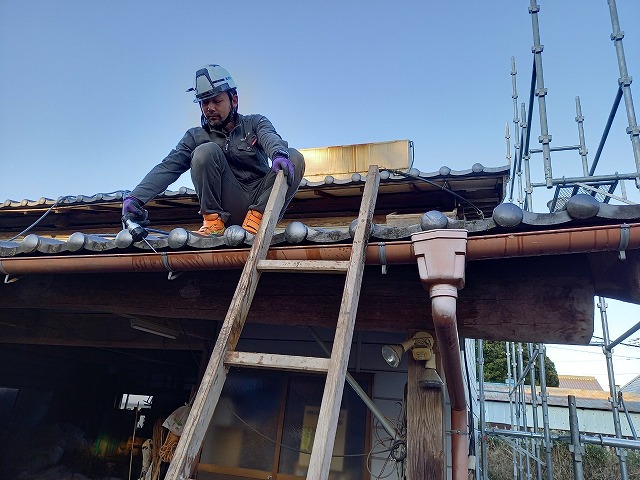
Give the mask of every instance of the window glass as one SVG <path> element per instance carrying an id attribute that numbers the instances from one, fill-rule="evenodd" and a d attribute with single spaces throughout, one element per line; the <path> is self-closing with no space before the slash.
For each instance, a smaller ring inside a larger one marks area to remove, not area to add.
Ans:
<path id="1" fill-rule="evenodd" d="M 261 470 L 271 472 L 273 467 L 278 426 L 278 418 L 284 373 L 261 370 L 239 369 L 230 369 L 209 429 L 205 438 L 199 463 L 212 464 L 228 467 Z"/>
<path id="2" fill-rule="evenodd" d="M 283 437 L 282 441 L 283 447 L 280 457 L 279 472 L 306 477 L 310 455 L 303 452 L 311 450 L 324 387 L 325 376 L 292 376 L 289 385 L 285 412 Z M 365 441 L 367 408 L 349 385 L 345 383 L 331 466 L 330 479 L 350 480 L 363 478 L 363 470 L 366 460 Z M 360 385 L 367 391 L 368 385 L 360 379 Z"/>

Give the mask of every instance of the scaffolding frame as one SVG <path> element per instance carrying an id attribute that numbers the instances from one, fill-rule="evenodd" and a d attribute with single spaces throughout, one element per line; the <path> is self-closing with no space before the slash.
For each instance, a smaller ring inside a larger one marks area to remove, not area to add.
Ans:
<path id="1" fill-rule="evenodd" d="M 540 7 L 535 0 L 530 0 L 529 12 L 531 16 L 533 36 L 533 61 L 528 100 L 528 105 L 518 103 L 517 75 L 515 59 L 511 58 L 514 140 L 512 148 L 510 128 L 507 122 L 505 135 L 507 150 L 506 158 L 511 172 L 508 187 L 508 201 L 514 203 L 514 192 L 518 194 L 516 201 L 523 210 L 531 211 L 534 189 L 542 187 L 549 189 L 555 188 L 553 198 L 548 204 L 550 212 L 561 210 L 569 198 L 579 193 L 588 194 L 605 203 L 615 200 L 634 205 L 627 197 L 625 182 L 633 180 L 636 188 L 640 190 L 640 130 L 638 126 L 630 86 L 632 81 L 627 69 L 617 8 L 615 0 L 607 0 L 612 28 L 610 38 L 614 43 L 620 75 L 611 109 L 593 160 L 589 166 L 584 129 L 584 119 L 580 98 L 575 98 L 576 121 L 578 133 L 578 144 L 552 147 L 547 117 L 546 101 L 539 22 Z M 514 479 L 543 480 L 543 466 L 546 466 L 546 480 L 553 480 L 552 446 L 555 441 L 568 443 L 573 459 L 574 480 L 583 480 L 582 457 L 586 444 L 614 447 L 618 457 L 621 480 L 628 480 L 626 449 L 640 450 L 640 444 L 621 392 L 616 388 L 612 354 L 612 349 L 640 329 L 640 321 L 612 342 L 610 338 L 605 298 L 599 296 L 597 306 L 600 312 L 603 334 L 602 351 L 606 361 L 610 396 L 609 401 L 616 436 L 591 436 L 580 433 L 575 396 L 569 395 L 567 399 L 570 435 L 552 435 L 550 428 L 545 363 L 546 349 L 544 344 L 526 344 L 529 359 L 524 365 L 522 343 L 506 342 L 505 349 L 509 390 L 510 429 L 487 428 L 485 398 L 483 340 L 477 340 L 480 416 L 479 441 L 479 478 L 488 480 L 487 439 L 491 435 L 511 445 Z M 595 174 L 613 123 L 623 97 L 627 118 L 626 132 L 630 138 L 636 169 L 627 173 Z M 577 151 L 580 156 L 582 175 L 573 177 L 553 177 L 552 152 Z M 531 159 L 534 154 L 543 154 L 544 182 L 534 183 L 531 179 Z M 530 148 L 534 103 L 537 97 L 541 148 Z M 621 413 L 626 417 L 633 439 L 622 438 Z M 527 404 L 532 408 L 532 428 L 527 425 L 526 412 Z M 528 374 L 531 400 L 527 403 L 525 392 L 525 380 Z M 540 431 L 538 411 L 540 407 L 542 426 Z M 536 387 L 536 361 L 539 391 Z M 534 471 L 530 468 L 531 460 L 535 465 Z M 620 261 L 626 260 L 621 251 Z M 619 187 L 620 195 L 615 194 Z"/>
<path id="2" fill-rule="evenodd" d="M 637 123 L 631 89 L 632 79 L 628 72 L 622 40 L 625 34 L 621 31 L 615 0 L 608 0 L 609 10 L 613 32 L 610 37 L 614 43 L 620 75 L 612 107 L 593 160 L 589 167 L 583 123 L 585 123 L 579 96 L 575 98 L 576 108 L 576 121 L 578 132 L 579 144 L 575 145 L 552 147 L 548 123 L 546 103 L 547 89 L 544 84 L 542 57 L 543 47 L 540 42 L 539 17 L 540 6 L 534 0 L 530 0 L 529 12 L 531 16 L 534 43 L 532 49 L 534 55 L 527 107 L 523 101 L 518 109 L 517 73 L 514 57 L 511 60 L 512 94 L 513 101 L 515 141 L 512 163 L 509 124 L 506 131 L 507 149 L 507 161 L 511 168 L 508 201 L 514 202 L 514 191 L 517 185 L 517 202 L 523 210 L 531 211 L 534 188 L 542 187 L 549 189 L 555 188 L 553 199 L 548 204 L 550 212 L 561 210 L 569 198 L 579 193 L 589 194 L 606 203 L 613 199 L 627 203 L 634 203 L 627 200 L 625 180 L 632 180 L 640 191 L 640 128 Z M 594 175 L 621 102 L 623 98 L 626 112 L 628 125 L 626 131 L 630 138 L 635 164 L 635 171 L 602 175 Z M 582 176 L 553 178 L 551 152 L 570 151 L 577 150 L 580 156 L 582 168 Z M 530 164 L 533 155 L 539 153 L 543 155 L 544 182 L 532 183 Z M 538 140 L 542 147 L 538 149 L 530 148 L 534 103 L 537 97 L 540 133 Z M 614 195 L 619 186 L 622 195 Z"/>
<path id="3" fill-rule="evenodd" d="M 567 400 L 570 431 L 570 435 L 561 435 L 551 434 L 549 419 L 545 364 L 546 348 L 544 344 L 527 344 L 529 357 L 525 365 L 523 358 L 523 348 L 515 342 L 505 342 L 505 349 L 508 363 L 518 365 L 518 379 L 512 379 L 509 372 L 507 377 L 509 403 L 511 413 L 515 408 L 516 415 L 511 414 L 511 429 L 488 428 L 486 420 L 486 402 L 485 397 L 483 340 L 477 340 L 480 414 L 479 418 L 480 478 L 488 480 L 487 437 L 496 437 L 510 445 L 513 453 L 514 479 L 532 480 L 534 473 L 536 480 L 543 480 L 542 466 L 546 466 L 546 480 L 553 480 L 553 465 L 551 455 L 553 442 L 564 442 L 568 444 L 573 458 L 574 480 L 583 480 L 582 458 L 585 444 L 614 447 L 619 460 L 621 480 L 628 480 L 629 476 L 626 461 L 626 449 L 640 450 L 640 443 L 629 413 L 624 404 L 622 393 L 616 388 L 612 354 L 612 349 L 640 329 L 640 321 L 615 340 L 610 340 L 606 311 L 607 307 L 605 298 L 599 297 L 598 307 L 601 315 L 604 341 L 601 346 L 607 366 L 610 393 L 609 400 L 614 424 L 615 436 L 580 434 L 575 395 L 569 395 Z M 627 439 L 622 435 L 621 412 L 625 414 L 633 439 Z M 517 412 L 525 412 L 528 405 L 531 409 L 533 418 L 529 425 L 526 420 L 526 415 Z M 527 373 L 529 377 L 530 401 L 525 396 Z M 542 412 L 542 433 L 539 429 L 538 408 Z M 536 362 L 538 366 L 539 393 L 536 387 Z M 530 469 L 531 460 L 535 465 L 535 473 Z M 544 449 L 544 460 L 540 457 Z"/>

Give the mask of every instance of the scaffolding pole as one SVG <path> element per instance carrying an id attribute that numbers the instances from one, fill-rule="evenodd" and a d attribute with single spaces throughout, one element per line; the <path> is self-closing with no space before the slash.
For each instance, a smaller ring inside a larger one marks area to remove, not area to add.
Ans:
<path id="1" fill-rule="evenodd" d="M 517 356 L 518 374 L 519 377 L 518 382 L 518 401 L 520 402 L 522 414 L 522 431 L 528 431 L 527 424 L 528 426 L 527 417 L 524 381 L 526 374 L 523 367 L 523 354 L 522 343 L 518 342 Z M 527 480 L 531 480 L 530 461 L 529 463 L 530 451 L 530 444 L 529 439 L 524 439 L 524 443 L 526 452 L 526 456 L 525 471 Z"/>
<path id="2" fill-rule="evenodd" d="M 610 395 L 609 399 L 613 416 L 615 436 L 619 439 L 622 438 L 622 434 L 619 411 L 619 406 L 617 400 L 618 396 L 616 391 L 615 378 L 612 357 L 612 349 L 608 347 L 610 342 L 607 315 L 606 311 L 607 305 L 604 297 L 600 297 L 597 305 L 600 311 L 602 325 L 604 345 L 603 350 L 606 360 L 608 376 Z M 628 476 L 626 457 L 626 451 L 620 448 L 616 448 L 616 453 L 619 459 L 621 478 L 623 480 L 627 480 Z"/>
<path id="3" fill-rule="evenodd" d="M 534 58 L 536 70 L 536 85 L 535 94 L 538 99 L 539 115 L 541 134 L 538 141 L 542 144 L 544 167 L 544 174 L 547 188 L 552 188 L 551 178 L 553 178 L 552 173 L 550 147 L 550 143 L 552 138 L 548 131 L 548 124 L 546 106 L 546 101 L 547 89 L 545 88 L 542 64 L 542 55 L 543 47 L 540 42 L 540 35 L 538 19 L 538 14 L 540 7 L 536 4 L 536 0 L 531 0 L 529 9 L 529 13 L 531 14 L 534 44 L 532 49 L 534 54 Z"/>
<path id="4" fill-rule="evenodd" d="M 583 473 L 582 456 L 584 452 L 584 447 L 581 445 L 575 396 L 569 394 L 568 399 L 570 432 L 571 442 L 569 446 L 569 449 L 573 457 L 573 466 L 574 480 L 583 480 Z"/>
<path id="5" fill-rule="evenodd" d="M 632 80 L 628 73 L 624 51 L 622 40 L 624 38 L 624 34 L 620 29 L 616 3 L 615 0 L 608 0 L 610 14 L 613 32 L 610 37 L 614 44 L 616 51 L 620 75 L 618 82 L 623 92 L 628 122 L 627 132 L 630 136 L 636 167 L 636 171 L 640 174 L 640 129 L 637 124 L 631 90 L 630 87 Z M 636 187 L 640 189 L 640 179 L 636 178 Z"/>
<path id="6" fill-rule="evenodd" d="M 527 367 L 531 367 L 529 371 L 530 379 L 531 395 L 532 417 L 532 433 L 538 433 L 538 405 L 535 376 L 535 361 L 537 356 L 534 356 L 532 344 L 528 342 L 527 347 L 529 359 Z M 540 445 L 539 440 L 534 438 L 532 441 L 535 456 L 537 460 L 540 455 Z M 538 460 L 536 463 L 536 480 L 542 480 L 542 468 L 541 464 Z"/>
<path id="7" fill-rule="evenodd" d="M 546 381 L 546 364 L 545 366 L 546 349 L 545 345 L 541 343 L 539 346 L 540 354 L 538 358 L 539 364 L 539 370 L 542 408 L 543 418 L 543 429 L 545 453 L 546 473 L 547 480 L 553 480 L 553 469 L 551 453 L 552 453 L 552 444 L 550 432 L 548 406 L 548 397 Z"/>
<path id="8" fill-rule="evenodd" d="M 477 352 L 478 358 L 478 368 L 480 404 L 480 438 L 481 456 L 480 460 L 481 470 L 481 480 L 488 480 L 487 444 L 485 431 L 486 429 L 485 401 L 484 386 L 484 363 L 483 340 L 479 339 L 478 342 Z"/>
<path id="9" fill-rule="evenodd" d="M 505 345 L 507 350 L 507 354 L 508 376 L 511 383 L 512 380 L 515 387 L 515 356 L 512 352 L 512 342 L 506 342 Z M 508 396 L 511 414 L 511 430 L 520 430 L 519 425 L 519 411 L 517 403 L 513 399 L 511 391 Z M 521 456 L 514 446 L 512 449 L 514 479 L 520 480 L 522 469 Z M 514 417 L 514 409 L 515 411 L 515 420 Z"/>

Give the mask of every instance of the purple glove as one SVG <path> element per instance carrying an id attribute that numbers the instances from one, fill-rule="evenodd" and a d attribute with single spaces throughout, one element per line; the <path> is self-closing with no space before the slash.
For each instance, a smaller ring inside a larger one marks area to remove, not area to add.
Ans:
<path id="1" fill-rule="evenodd" d="M 128 218 L 142 226 L 148 224 L 148 214 L 147 210 L 143 208 L 142 202 L 132 195 L 129 195 L 124 198 L 123 202 L 122 213 L 123 218 Z"/>
<path id="2" fill-rule="evenodd" d="M 283 156 L 276 156 L 272 162 L 272 171 L 276 173 L 280 170 L 283 170 L 289 184 L 290 186 L 294 179 L 294 166 L 292 162 L 287 158 Z"/>

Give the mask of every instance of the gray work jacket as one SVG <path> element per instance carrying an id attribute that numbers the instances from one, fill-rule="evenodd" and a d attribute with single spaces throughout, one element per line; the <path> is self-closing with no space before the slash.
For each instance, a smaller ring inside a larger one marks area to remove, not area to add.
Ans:
<path id="1" fill-rule="evenodd" d="M 277 156 L 288 156 L 288 144 L 280 136 L 267 118 L 259 114 L 245 115 L 238 115 L 236 125 L 230 133 L 216 130 L 208 131 L 201 127 L 195 127 L 188 130 L 175 148 L 157 165 L 149 172 L 131 194 L 144 204 L 162 192 L 182 174 L 190 168 L 192 152 L 197 146 L 209 142 L 216 142 L 224 152 L 230 168 L 239 182 L 248 185 L 265 176 L 270 170 L 268 159 Z"/>

